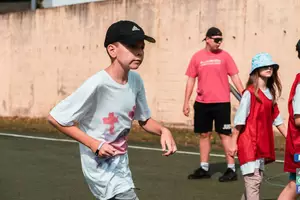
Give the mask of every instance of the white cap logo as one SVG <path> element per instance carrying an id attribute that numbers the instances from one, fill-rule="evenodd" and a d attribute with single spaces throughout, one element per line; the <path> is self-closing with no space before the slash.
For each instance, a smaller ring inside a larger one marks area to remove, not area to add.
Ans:
<path id="1" fill-rule="evenodd" d="M 133 25 L 132 31 L 140 31 L 140 29 L 138 27 L 134 26 Z"/>

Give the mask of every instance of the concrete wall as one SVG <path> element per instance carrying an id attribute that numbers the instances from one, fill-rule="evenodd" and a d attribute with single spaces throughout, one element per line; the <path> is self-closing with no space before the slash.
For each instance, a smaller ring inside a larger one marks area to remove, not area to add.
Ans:
<path id="1" fill-rule="evenodd" d="M 148 34 L 156 38 L 157 44 L 146 45 L 146 59 L 138 71 L 144 79 L 149 104 L 154 118 L 168 123 L 192 125 L 192 117 L 188 118 L 183 116 L 182 111 L 186 78 L 184 74 L 190 58 L 198 50 L 204 47 L 203 39 L 206 31 L 210 26 L 217 26 L 223 30 L 225 40 L 223 46 L 234 58 L 240 70 L 243 83 L 247 80 L 252 56 L 256 53 L 263 51 L 269 52 L 280 65 L 280 73 L 283 84 L 283 95 L 279 102 L 283 117 L 287 117 L 287 101 L 289 90 L 295 75 L 300 70 L 300 61 L 296 58 L 295 45 L 300 36 L 300 0 L 150 0 L 115 0 L 49 9 L 42 9 L 35 12 L 25 12 L 0 15 L 0 69 L 1 73 L 0 98 L 0 116 L 26 116 L 35 117 L 46 116 L 53 106 L 73 91 L 86 79 L 93 74 L 109 65 L 109 60 L 103 46 L 105 32 L 109 25 L 119 19 L 129 19 L 134 20 L 142 26 Z M 237 103 L 233 98 L 233 111 Z M 194 95 L 191 101 L 191 107 L 194 100 Z"/>

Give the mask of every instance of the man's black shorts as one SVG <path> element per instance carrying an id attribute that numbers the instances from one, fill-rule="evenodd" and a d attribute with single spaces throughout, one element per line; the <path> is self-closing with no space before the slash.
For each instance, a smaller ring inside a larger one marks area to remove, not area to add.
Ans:
<path id="1" fill-rule="evenodd" d="M 213 129 L 213 120 L 215 123 L 215 131 L 220 134 L 230 135 L 231 133 L 231 107 L 230 102 L 222 103 L 205 103 L 195 102 L 194 107 L 194 132 L 197 133 L 204 133 L 211 132 Z"/>

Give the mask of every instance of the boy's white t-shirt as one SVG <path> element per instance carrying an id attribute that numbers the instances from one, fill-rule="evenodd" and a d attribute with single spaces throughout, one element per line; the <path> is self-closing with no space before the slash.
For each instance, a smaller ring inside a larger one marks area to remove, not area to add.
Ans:
<path id="1" fill-rule="evenodd" d="M 64 126 L 72 126 L 76 121 L 81 130 L 90 136 L 98 140 L 104 140 L 114 146 L 117 150 L 116 156 L 107 159 L 96 157 L 91 149 L 80 143 L 80 153 L 83 173 L 92 192 L 98 199 L 107 199 L 111 198 L 117 194 L 124 192 L 135 187 L 132 179 L 130 170 L 128 166 L 127 143 L 127 136 L 132 125 L 132 120 L 139 120 L 144 121 L 150 118 L 150 111 L 146 99 L 144 85 L 140 76 L 135 72 L 130 71 L 128 75 L 128 82 L 123 85 L 114 81 L 106 71 L 102 70 L 88 79 L 73 93 L 61 102 L 51 110 L 50 115 L 60 124 Z"/>

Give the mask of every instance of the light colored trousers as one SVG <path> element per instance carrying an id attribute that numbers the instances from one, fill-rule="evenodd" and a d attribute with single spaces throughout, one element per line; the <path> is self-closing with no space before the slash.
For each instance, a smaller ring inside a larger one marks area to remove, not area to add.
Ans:
<path id="1" fill-rule="evenodd" d="M 260 200 L 260 189 L 263 178 L 263 171 L 260 170 L 256 168 L 253 174 L 248 174 L 244 176 L 245 190 L 241 200 Z"/>

